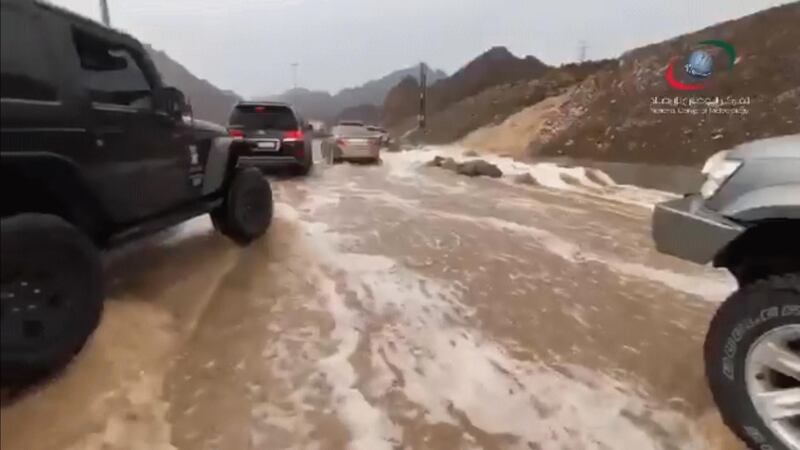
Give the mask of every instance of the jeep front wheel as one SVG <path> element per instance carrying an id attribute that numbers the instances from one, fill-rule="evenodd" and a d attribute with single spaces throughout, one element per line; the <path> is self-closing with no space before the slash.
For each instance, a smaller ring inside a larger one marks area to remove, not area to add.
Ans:
<path id="1" fill-rule="evenodd" d="M 2 219 L 0 251 L 2 258 L 0 282 L 1 363 L 3 380 L 19 381 L 43 375 L 64 365 L 79 351 L 98 324 L 102 312 L 103 292 L 103 275 L 99 252 L 86 235 L 59 217 L 42 214 L 22 214 Z"/>
<path id="2" fill-rule="evenodd" d="M 800 449 L 800 274 L 787 274 L 757 281 L 743 287 L 732 295 L 719 309 L 711 323 L 705 344 L 706 370 L 710 388 L 725 423 L 753 449 Z"/>
<path id="3" fill-rule="evenodd" d="M 229 187 L 222 205 L 210 213 L 215 228 L 239 244 L 247 244 L 261 236 L 265 233 L 271 222 L 273 211 L 273 204 L 272 193 L 269 183 L 258 168 L 250 168 L 238 169 L 234 175 Z"/>

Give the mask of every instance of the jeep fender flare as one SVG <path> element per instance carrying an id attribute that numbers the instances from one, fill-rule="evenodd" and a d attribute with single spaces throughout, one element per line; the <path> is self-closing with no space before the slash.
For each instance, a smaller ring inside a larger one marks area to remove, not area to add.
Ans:
<path id="1" fill-rule="evenodd" d="M 108 213 L 99 198 L 95 196 L 79 166 L 68 158 L 51 152 L 28 152 L 24 153 L 3 153 L 0 157 L 0 164 L 3 182 L 3 216 L 26 212 L 35 212 L 55 214 L 60 216 L 89 235 L 96 243 L 101 244 L 108 236 L 109 226 L 112 222 Z"/>
<path id="2" fill-rule="evenodd" d="M 204 174 L 202 192 L 204 196 L 210 195 L 218 192 L 224 188 L 225 184 L 237 163 L 238 155 L 236 152 L 236 147 L 241 144 L 240 140 L 225 136 L 213 138 L 210 143 L 210 147 Z"/>

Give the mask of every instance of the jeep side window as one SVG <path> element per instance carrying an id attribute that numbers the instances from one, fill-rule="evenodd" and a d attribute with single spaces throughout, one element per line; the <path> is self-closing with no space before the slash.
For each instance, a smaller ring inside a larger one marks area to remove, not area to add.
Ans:
<path id="1" fill-rule="evenodd" d="M 14 99 L 44 101 L 55 101 L 59 98 L 54 78 L 56 73 L 50 68 L 47 52 L 47 44 L 42 25 L 17 6 L 3 2 L 0 27 L 2 51 L 2 56 L 0 88 L 0 96 L 5 99 Z"/>
<path id="2" fill-rule="evenodd" d="M 152 87 L 143 71 L 138 64 L 133 52 L 127 48 L 79 30 L 74 30 L 73 39 L 80 61 L 81 77 L 84 86 L 87 90 L 93 103 L 108 105 L 123 106 L 141 110 L 151 110 L 153 106 L 153 94 Z"/>

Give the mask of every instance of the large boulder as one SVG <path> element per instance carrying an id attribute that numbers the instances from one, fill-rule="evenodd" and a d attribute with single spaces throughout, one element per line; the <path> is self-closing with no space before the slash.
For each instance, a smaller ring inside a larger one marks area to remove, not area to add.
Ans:
<path id="1" fill-rule="evenodd" d="M 486 176 L 494 178 L 498 178 L 502 176 L 502 171 L 497 166 L 482 160 L 476 160 L 470 161 L 458 165 L 456 172 L 460 174 L 472 177 L 481 176 Z"/>

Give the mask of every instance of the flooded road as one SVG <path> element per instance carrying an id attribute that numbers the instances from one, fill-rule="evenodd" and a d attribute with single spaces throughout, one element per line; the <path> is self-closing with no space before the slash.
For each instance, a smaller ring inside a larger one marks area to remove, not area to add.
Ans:
<path id="1" fill-rule="evenodd" d="M 600 173 L 550 164 L 528 165 L 494 157 L 506 176 L 500 179 L 470 179 L 423 165 L 435 155 L 462 157 L 458 148 L 436 148 L 384 155 L 382 166 L 322 165 L 307 179 L 274 180 L 276 216 L 266 238 L 243 249 L 216 235 L 205 217 L 109 254 L 110 295 L 101 327 L 68 370 L 2 406 L 2 449 L 638 449 L 741 449 L 723 428 L 706 389 L 701 364 L 702 339 L 714 308 L 735 287 L 728 275 L 656 254 L 649 237 L 651 204 L 671 194 L 614 184 Z M 516 185 L 509 178 L 530 172 L 540 186 Z"/>

